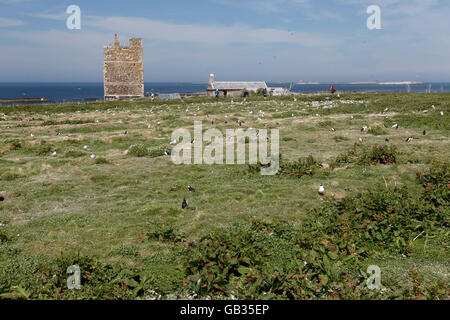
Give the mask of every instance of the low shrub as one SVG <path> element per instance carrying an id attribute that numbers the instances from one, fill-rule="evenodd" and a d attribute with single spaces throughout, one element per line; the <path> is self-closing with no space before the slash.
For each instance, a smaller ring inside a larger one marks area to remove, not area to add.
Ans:
<path id="1" fill-rule="evenodd" d="M 54 147 L 52 145 L 48 144 L 44 141 L 42 141 L 40 145 L 37 149 L 36 153 L 39 155 L 43 156 L 48 154 L 52 151 Z"/>
<path id="2" fill-rule="evenodd" d="M 314 210 L 309 219 L 304 224 L 302 243 L 309 249 L 320 244 L 328 246 L 330 250 L 335 250 L 349 256 L 366 257 L 380 248 L 385 248 L 394 252 L 399 252 L 407 255 L 410 251 L 410 246 L 414 238 L 423 232 L 430 235 L 434 233 L 441 234 L 446 231 L 448 224 L 445 211 L 449 204 L 448 200 L 440 206 L 434 206 L 424 194 L 415 195 L 409 193 L 408 188 L 380 189 L 365 192 L 339 200 L 333 199 L 328 200 L 326 204 Z"/>
<path id="3" fill-rule="evenodd" d="M 170 242 L 177 243 L 185 241 L 186 238 L 174 228 L 171 224 L 165 223 L 155 223 L 148 229 L 147 235 L 148 239 L 152 240 L 156 240 L 162 242 Z"/>
<path id="4" fill-rule="evenodd" d="M 279 170 L 277 174 L 280 175 L 292 176 L 295 177 L 300 178 L 306 175 L 313 176 L 318 170 L 322 168 L 322 164 L 311 155 L 307 157 L 303 158 L 299 158 L 298 160 L 290 162 L 286 161 L 283 161 L 280 154 L 280 165 Z M 248 171 L 252 174 L 259 174 L 262 168 L 271 166 L 269 165 L 263 165 L 260 163 L 253 165 L 248 165 Z"/>
<path id="5" fill-rule="evenodd" d="M 149 155 L 151 158 L 155 158 L 160 157 L 165 155 L 166 149 L 169 151 L 169 155 L 171 153 L 170 149 L 162 147 L 163 148 L 159 148 L 153 149 L 149 151 Z"/>
<path id="6" fill-rule="evenodd" d="M 370 134 L 377 136 L 382 135 L 387 135 L 388 133 L 382 126 L 376 125 L 378 126 L 370 127 L 367 132 Z"/>
<path id="7" fill-rule="evenodd" d="M 149 155 L 149 153 L 148 148 L 141 144 L 136 144 L 138 145 L 132 145 L 129 149 L 127 153 L 127 155 L 137 157 L 144 157 Z"/>
<path id="8" fill-rule="evenodd" d="M 416 173 L 418 181 L 420 182 L 425 189 L 424 193 L 426 198 L 434 205 L 439 207 L 445 204 L 450 202 L 450 178 L 449 163 L 445 162 L 433 161 L 427 169 Z"/>
<path id="9" fill-rule="evenodd" d="M 332 168 L 338 167 L 347 164 L 369 165 L 386 164 L 384 165 L 397 163 L 397 150 L 395 146 L 386 146 L 388 145 L 380 146 L 381 145 L 368 146 L 360 144 L 355 144 L 351 150 L 346 153 L 340 154 L 331 164 Z"/>
<path id="10" fill-rule="evenodd" d="M 106 158 L 100 157 L 98 158 L 96 158 L 94 162 L 95 162 L 95 164 L 99 165 L 104 164 L 108 164 L 109 162 Z"/>

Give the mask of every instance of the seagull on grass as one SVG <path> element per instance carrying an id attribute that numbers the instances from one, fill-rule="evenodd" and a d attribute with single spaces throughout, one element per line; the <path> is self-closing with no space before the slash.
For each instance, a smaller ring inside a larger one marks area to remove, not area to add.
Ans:
<path id="1" fill-rule="evenodd" d="M 399 125 L 397 123 L 393 125 L 392 128 L 397 129 L 399 129 Z"/>
<path id="2" fill-rule="evenodd" d="M 361 132 L 365 132 L 369 129 L 368 128 L 367 126 L 363 126 L 361 129 Z"/>
<path id="3" fill-rule="evenodd" d="M 324 184 L 321 184 L 318 190 L 318 194 L 321 196 L 324 196 L 325 194 L 325 189 L 323 185 Z"/>
<path id="4" fill-rule="evenodd" d="M 412 142 L 413 141 L 413 137 L 409 137 L 406 141 L 408 143 Z"/>
<path id="5" fill-rule="evenodd" d="M 189 192 L 195 192 L 195 188 L 191 187 L 193 186 L 188 185 L 188 187 L 187 187 Z"/>

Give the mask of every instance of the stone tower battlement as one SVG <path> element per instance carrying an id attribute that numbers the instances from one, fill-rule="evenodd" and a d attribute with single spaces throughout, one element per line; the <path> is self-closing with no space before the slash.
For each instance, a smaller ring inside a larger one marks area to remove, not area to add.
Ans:
<path id="1" fill-rule="evenodd" d="M 104 96 L 105 100 L 121 99 L 143 97 L 144 93 L 143 55 L 142 38 L 133 38 L 129 40 L 130 46 L 121 46 L 116 33 L 113 46 L 104 46 L 104 66 L 103 70 L 104 78 Z"/>

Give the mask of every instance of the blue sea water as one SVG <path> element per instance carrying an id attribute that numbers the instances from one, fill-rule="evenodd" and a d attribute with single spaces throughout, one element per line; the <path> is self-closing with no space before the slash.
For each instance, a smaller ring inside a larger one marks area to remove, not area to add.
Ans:
<path id="1" fill-rule="evenodd" d="M 93 100 L 103 100 L 103 83 L 0 83 L 0 99 L 44 98 L 53 102 L 83 102 Z M 450 83 L 425 83 L 409 85 L 359 84 L 334 84 L 338 91 L 351 92 L 426 92 L 431 88 L 431 92 L 450 92 Z M 145 93 L 175 93 L 198 92 L 206 91 L 207 83 L 145 83 Z M 294 92 L 301 92 L 305 93 L 314 92 L 328 92 L 331 84 L 296 84 L 290 89 Z M 268 82 L 269 87 L 282 87 L 289 88 L 291 83 L 272 83 Z M 26 104 L 24 103 L 14 103 L 17 104 Z"/>

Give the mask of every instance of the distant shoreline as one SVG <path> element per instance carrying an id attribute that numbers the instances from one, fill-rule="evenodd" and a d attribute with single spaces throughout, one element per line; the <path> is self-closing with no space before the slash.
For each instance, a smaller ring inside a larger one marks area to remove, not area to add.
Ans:
<path id="1" fill-rule="evenodd" d="M 0 103 L 12 103 L 16 102 L 23 103 L 50 103 L 53 101 L 43 98 L 27 98 L 9 99 L 1 99 L 0 97 Z"/>
<path id="2" fill-rule="evenodd" d="M 396 81 L 392 82 L 297 82 L 294 84 L 299 85 L 324 85 L 332 83 L 332 84 L 337 85 L 421 85 L 426 84 L 425 82 L 411 81 L 399 81 L 395 82 Z"/>

